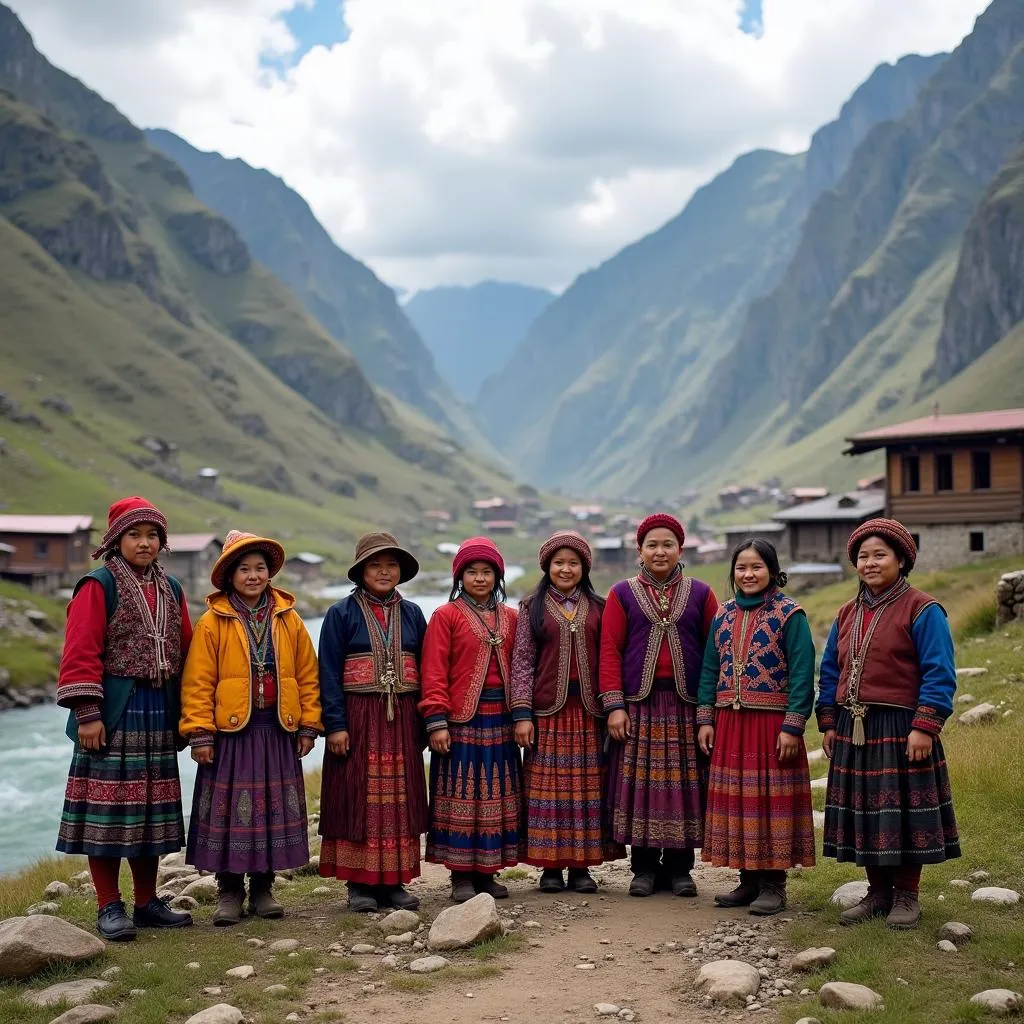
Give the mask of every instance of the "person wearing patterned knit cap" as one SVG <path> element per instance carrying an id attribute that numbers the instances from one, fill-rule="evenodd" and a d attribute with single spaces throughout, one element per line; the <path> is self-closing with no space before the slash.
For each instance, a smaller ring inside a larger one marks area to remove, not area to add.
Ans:
<path id="1" fill-rule="evenodd" d="M 702 845 L 708 764 L 697 744 L 696 708 L 698 683 L 705 649 L 720 604 L 708 584 L 684 575 L 680 561 L 685 534 L 679 519 L 661 512 L 645 518 L 637 530 L 638 575 L 613 585 L 602 616 L 599 687 L 612 742 L 607 799 L 613 841 L 631 846 L 631 896 L 646 897 L 662 886 L 678 896 L 696 896 L 697 890 L 691 874 L 696 849 Z"/>
<path id="2" fill-rule="evenodd" d="M 859 526 L 851 536 L 847 552 L 861 580 L 857 597 L 841 607 L 829 634 L 821 664 L 817 716 L 825 754 L 830 758 L 823 844 L 823 855 L 865 867 L 870 888 L 864 899 L 841 915 L 841 925 L 854 925 L 882 915 L 891 929 L 916 928 L 921 916 L 918 894 L 922 866 L 960 857 L 959 838 L 940 732 L 952 710 L 956 684 L 954 645 L 945 612 L 933 598 L 908 584 L 917 555 L 915 540 L 902 524 L 892 519 L 874 519 Z"/>
<path id="3" fill-rule="evenodd" d="M 163 514 L 143 497 L 131 496 L 110 505 L 107 531 L 92 558 L 103 558 L 103 566 L 81 578 L 70 601 L 57 689 L 57 704 L 72 709 L 66 733 L 75 743 L 57 844 L 58 852 L 86 855 L 97 895 L 99 933 L 109 941 L 131 941 L 140 927 L 175 928 L 193 924 L 190 914 L 173 910 L 156 893 L 159 855 L 180 850 L 185 840 L 177 759 L 179 675 L 193 633 L 181 584 L 166 573 L 157 558 L 167 546 L 167 521 Z M 134 909 L 130 919 L 120 895 L 118 878 L 121 858 L 127 856 L 133 877 Z"/>
<path id="4" fill-rule="evenodd" d="M 199 620 L 183 676 L 181 730 L 198 765 L 185 862 L 217 876 L 218 904 L 212 920 L 215 926 L 237 925 L 242 917 L 246 874 L 249 878 L 249 914 L 263 918 L 280 918 L 285 911 L 271 893 L 275 872 L 302 867 L 310 862 L 304 781 L 300 759 L 308 755 L 322 730 L 316 654 L 291 594 L 270 583 L 285 563 L 285 550 L 276 540 L 232 530 L 210 574 L 215 591 L 207 597 L 208 609 Z"/>
<path id="5" fill-rule="evenodd" d="M 625 855 L 606 841 L 604 806 L 604 717 L 597 686 L 601 615 L 605 601 L 595 593 L 590 578 L 592 551 L 584 537 L 572 531 L 561 531 L 545 542 L 538 553 L 542 575 L 535 592 L 520 603 L 512 661 L 511 704 L 517 742 L 524 751 L 525 862 L 541 868 L 540 891 L 560 893 L 567 885 L 563 872 L 568 868 L 568 888 L 585 894 L 598 891 L 588 867 Z"/>
<path id="6" fill-rule="evenodd" d="M 516 627 L 516 612 L 505 605 L 504 561 L 496 545 L 485 536 L 464 540 L 453 559 L 453 584 L 449 603 L 435 611 L 427 627 L 422 656 L 422 697 L 419 707 L 425 719 L 430 749 L 430 805 L 426 860 L 446 866 L 451 872 L 453 902 L 464 903 L 480 892 L 507 899 L 508 889 L 495 878 L 502 868 L 516 865 L 520 859 L 522 764 L 514 736 L 509 701 L 511 658 Z"/>

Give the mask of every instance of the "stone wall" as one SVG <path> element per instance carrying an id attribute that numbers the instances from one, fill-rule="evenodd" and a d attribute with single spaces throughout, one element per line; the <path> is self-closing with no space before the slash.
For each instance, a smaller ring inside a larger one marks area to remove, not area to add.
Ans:
<path id="1" fill-rule="evenodd" d="M 1014 620 L 1024 620 L 1024 569 L 1013 572 L 1007 573 L 1002 576 L 997 586 L 997 613 L 996 622 L 998 626 Z"/>
<path id="2" fill-rule="evenodd" d="M 1019 522 L 962 524 L 917 524 L 907 521 L 905 525 L 909 531 L 919 537 L 919 555 L 917 566 L 920 570 L 927 571 L 953 567 L 979 560 L 987 556 L 1024 554 L 1024 524 Z M 971 551 L 971 533 L 980 533 L 983 541 L 983 551 Z"/>

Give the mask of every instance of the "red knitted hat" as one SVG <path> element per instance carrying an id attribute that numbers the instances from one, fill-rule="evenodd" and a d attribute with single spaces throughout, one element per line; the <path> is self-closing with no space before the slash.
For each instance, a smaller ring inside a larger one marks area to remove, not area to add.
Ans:
<path id="1" fill-rule="evenodd" d="M 683 524 L 675 517 L 666 513 L 656 513 L 648 516 L 641 522 L 637 530 L 636 541 L 638 547 L 642 546 L 645 537 L 652 529 L 663 528 L 670 530 L 678 539 L 680 546 L 684 545 L 685 537 L 685 530 Z"/>
<path id="2" fill-rule="evenodd" d="M 893 547 L 896 552 L 905 559 L 908 572 L 914 567 L 918 553 L 917 547 L 911 534 L 900 522 L 892 519 L 876 518 L 863 523 L 851 534 L 848 544 L 848 555 L 851 562 L 856 565 L 859 549 L 864 540 L 871 536 L 880 537 Z"/>
<path id="3" fill-rule="evenodd" d="M 112 504 L 108 511 L 108 528 L 99 547 L 92 554 L 93 559 L 97 559 L 111 551 L 121 537 L 129 528 L 145 523 L 151 523 L 157 527 L 162 549 L 167 549 L 167 524 L 166 517 L 146 499 L 140 496 L 129 496 Z"/>
<path id="4" fill-rule="evenodd" d="M 480 536 L 471 538 L 463 541 L 454 557 L 452 569 L 454 581 L 459 581 L 464 570 L 471 562 L 478 561 L 488 562 L 496 568 L 499 579 L 504 578 L 505 572 L 505 563 L 496 545 L 489 538 Z"/>
<path id="5" fill-rule="evenodd" d="M 555 553 L 562 548 L 567 548 L 578 554 L 588 571 L 592 569 L 592 550 L 585 538 L 575 531 L 565 530 L 557 532 L 541 546 L 538 557 L 541 569 L 547 572 L 551 561 Z"/>

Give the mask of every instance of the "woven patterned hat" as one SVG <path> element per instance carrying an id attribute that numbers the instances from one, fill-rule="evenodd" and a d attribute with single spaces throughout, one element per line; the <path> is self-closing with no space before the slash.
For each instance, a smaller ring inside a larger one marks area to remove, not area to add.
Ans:
<path id="1" fill-rule="evenodd" d="M 392 552 L 396 557 L 400 566 L 400 584 L 412 579 L 416 576 L 419 570 L 419 563 L 411 553 L 400 546 L 397 540 L 392 534 L 382 531 L 364 535 L 357 541 L 354 557 L 354 561 L 347 574 L 348 578 L 358 586 L 362 585 L 365 563 L 374 556 L 386 552 Z"/>
<path id="2" fill-rule="evenodd" d="M 146 523 L 156 526 L 161 543 L 161 549 L 167 549 L 167 518 L 151 502 L 140 496 L 130 496 L 121 499 L 111 505 L 108 511 L 108 527 L 100 545 L 92 554 L 92 558 L 97 559 L 112 551 L 123 534 L 130 528 Z"/>
<path id="3" fill-rule="evenodd" d="M 670 530 L 678 540 L 681 547 L 685 541 L 685 529 L 682 523 L 675 517 L 666 513 L 656 513 L 648 516 L 641 522 L 637 530 L 636 540 L 638 548 L 642 546 L 645 537 L 652 529 L 663 528 Z"/>
<path id="4" fill-rule="evenodd" d="M 555 553 L 562 548 L 567 548 L 578 554 L 589 572 L 592 567 L 592 551 L 590 545 L 583 536 L 573 530 L 558 531 L 541 546 L 538 557 L 541 569 L 546 572 Z"/>
<path id="5" fill-rule="evenodd" d="M 474 561 L 486 561 L 496 568 L 499 579 L 503 579 L 505 574 L 505 564 L 503 558 L 494 542 L 485 536 L 470 538 L 463 541 L 454 557 L 452 569 L 454 580 L 459 580 L 466 567 Z"/>
<path id="6" fill-rule="evenodd" d="M 918 555 L 917 547 L 911 534 L 901 523 L 893 519 L 877 518 L 863 523 L 852 533 L 848 543 L 848 555 L 851 562 L 856 565 L 859 549 L 864 540 L 871 536 L 881 537 L 907 562 L 905 568 L 908 573 L 913 568 Z"/>
<path id="7" fill-rule="evenodd" d="M 253 551 L 261 551 L 267 559 L 270 578 L 278 574 L 285 563 L 285 552 L 283 546 L 277 541 L 250 533 L 232 530 L 227 534 L 222 551 L 211 571 L 211 581 L 216 590 L 224 590 L 227 570 L 244 555 Z"/>

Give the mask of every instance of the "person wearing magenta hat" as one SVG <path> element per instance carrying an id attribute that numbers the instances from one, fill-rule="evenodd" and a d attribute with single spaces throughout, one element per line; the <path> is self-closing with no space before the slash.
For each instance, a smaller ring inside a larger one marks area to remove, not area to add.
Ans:
<path id="1" fill-rule="evenodd" d="M 831 759 L 826 794 L 823 855 L 865 867 L 869 885 L 867 896 L 840 916 L 841 925 L 855 925 L 880 916 L 895 931 L 916 928 L 921 915 L 918 893 L 922 866 L 960 857 L 959 837 L 940 732 L 952 710 L 956 686 L 954 644 L 945 612 L 933 598 L 910 585 L 907 579 L 918 556 L 914 537 L 898 521 L 880 518 L 864 522 L 850 537 L 847 553 L 861 580 L 857 596 L 841 608 L 828 636 L 820 668 L 817 717 L 825 754 Z"/>
<path id="2" fill-rule="evenodd" d="M 97 895 L 99 932 L 110 941 L 132 941 L 140 927 L 173 928 L 191 925 L 191 915 L 171 909 L 156 893 L 159 855 L 179 850 L 185 841 L 177 758 L 178 738 L 179 674 L 193 634 L 186 601 L 178 580 L 167 575 L 157 558 L 167 547 L 167 518 L 142 496 L 130 496 L 110 505 L 107 531 L 93 556 L 104 564 L 78 581 L 69 607 L 57 689 L 57 703 L 71 710 L 67 732 L 76 745 L 70 768 L 57 845 L 58 852 L 86 855 Z M 129 919 L 120 895 L 118 876 L 122 857 L 128 858 L 134 885 L 134 912 Z"/>
<path id="3" fill-rule="evenodd" d="M 589 543 L 577 532 L 561 530 L 543 544 L 538 554 L 542 575 L 535 592 L 520 603 L 512 662 L 511 705 L 517 742 L 524 751 L 524 862 L 542 868 L 540 891 L 557 894 L 567 888 L 564 872 L 568 870 L 568 889 L 583 893 L 597 892 L 597 885 L 588 868 L 625 854 L 606 842 L 604 807 L 604 715 L 597 686 L 601 615 L 605 601 L 595 593 L 590 578 L 592 555 Z"/>
<path id="4" fill-rule="evenodd" d="M 662 885 L 678 896 L 695 896 L 697 892 L 691 873 L 703 837 L 708 763 L 697 744 L 696 708 L 698 683 L 705 649 L 720 604 L 708 584 L 684 575 L 680 561 L 685 535 L 682 523 L 670 514 L 658 513 L 643 519 L 636 533 L 639 574 L 612 586 L 602 617 L 599 687 L 612 744 L 608 790 L 612 840 L 631 846 L 631 896 L 647 897 Z"/>
<path id="5" fill-rule="evenodd" d="M 231 530 L 210 575 L 215 591 L 207 597 L 208 610 L 199 619 L 183 675 L 180 732 L 187 737 L 193 758 L 198 764 L 185 862 L 217 875 L 218 905 L 212 920 L 216 927 L 240 923 L 245 899 L 245 875 L 249 876 L 249 914 L 263 918 L 280 918 L 285 911 L 271 893 L 275 872 L 302 867 L 309 862 L 305 788 L 300 760 L 309 753 L 322 730 L 316 654 L 296 608 L 294 596 L 270 583 L 285 563 L 285 550 L 276 540 Z"/>
<path id="6" fill-rule="evenodd" d="M 449 603 L 435 611 L 427 627 L 423 650 L 421 711 L 425 718 L 431 752 L 430 777 L 431 798 L 426 856 L 429 862 L 442 864 L 452 872 L 452 900 L 462 904 L 480 892 L 506 899 L 509 890 L 495 879 L 500 869 L 517 864 L 520 856 L 522 765 L 514 737 L 509 701 L 512 656 L 517 614 L 505 604 L 504 561 L 496 545 L 485 536 L 464 540 L 453 560 L 453 584 Z"/>

